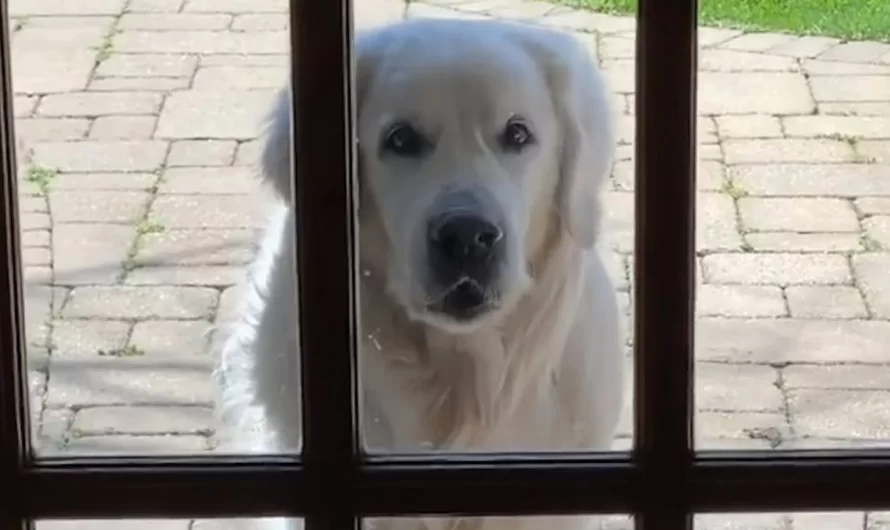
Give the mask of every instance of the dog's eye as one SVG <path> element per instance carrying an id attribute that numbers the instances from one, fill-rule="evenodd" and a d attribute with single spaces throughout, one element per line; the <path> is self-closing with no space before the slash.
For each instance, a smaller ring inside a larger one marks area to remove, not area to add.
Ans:
<path id="1" fill-rule="evenodd" d="M 518 151 L 527 145 L 534 142 L 534 137 L 528 127 L 522 121 L 514 120 L 510 120 L 505 127 L 501 135 L 501 142 L 503 147 L 509 150 Z"/>
<path id="2" fill-rule="evenodd" d="M 387 151 L 399 156 L 410 157 L 418 156 L 424 153 L 429 146 L 429 142 L 418 131 L 408 124 L 397 124 L 390 128 L 384 139 L 381 148 L 383 151 Z"/>

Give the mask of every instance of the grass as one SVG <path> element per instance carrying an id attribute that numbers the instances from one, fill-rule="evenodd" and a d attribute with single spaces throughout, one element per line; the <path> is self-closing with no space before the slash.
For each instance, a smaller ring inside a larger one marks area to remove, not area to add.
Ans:
<path id="1" fill-rule="evenodd" d="M 890 1 L 886 0 L 699 0 L 699 21 L 704 25 L 762 31 L 786 32 L 804 35 L 818 35 L 850 40 L 876 40 L 890 42 Z M 560 0 L 563 4 L 605 13 L 628 14 L 635 12 L 637 0 Z"/>
<path id="2" fill-rule="evenodd" d="M 39 194 L 45 196 L 49 191 L 53 182 L 58 174 L 58 169 L 39 165 L 34 165 L 27 168 L 25 178 L 26 181 L 36 186 Z"/>

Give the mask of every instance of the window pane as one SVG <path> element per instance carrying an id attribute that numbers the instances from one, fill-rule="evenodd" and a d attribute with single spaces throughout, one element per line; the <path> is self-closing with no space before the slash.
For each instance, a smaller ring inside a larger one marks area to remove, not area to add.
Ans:
<path id="1" fill-rule="evenodd" d="M 364 441 L 371 452 L 612 450 L 628 448 L 631 422 L 627 269 L 631 242 L 632 190 L 609 178 L 610 158 L 618 156 L 617 171 L 630 159 L 629 106 L 634 20 L 624 15 L 591 20 L 584 11 L 538 4 L 411 3 L 407 10 L 408 26 L 383 32 L 357 45 L 359 148 L 362 160 L 362 349 L 360 357 Z M 606 137 L 608 119 L 618 119 L 616 142 Z M 508 33 L 501 24 L 519 20 L 534 22 Z M 601 233 L 595 229 L 599 212 L 603 216 Z"/>
<path id="2" fill-rule="evenodd" d="M 737 513 L 703 514 L 696 515 L 694 519 L 694 530 L 860 530 L 864 528 L 871 530 L 882 530 L 890 527 L 890 520 L 885 512 L 797 512 L 793 513 Z"/>
<path id="3" fill-rule="evenodd" d="M 13 49 L 12 60 L 20 165 L 20 199 L 32 404 L 38 454 L 203 452 L 222 443 L 212 405 L 219 392 L 212 376 L 220 350 L 232 330 L 246 342 L 251 326 L 245 319 L 246 270 L 263 240 L 262 230 L 276 213 L 276 198 L 256 175 L 261 144 L 256 140 L 274 97 L 288 79 L 287 1 L 221 2 L 203 0 L 72 2 L 10 1 Z M 246 346 L 231 344 L 225 358 L 226 399 L 238 409 L 237 418 L 250 422 L 252 395 Z M 278 447 L 244 435 L 235 450 L 279 451 Z M 269 387 L 284 383 L 288 393 L 298 394 L 294 370 L 278 372 L 282 379 L 263 383 Z M 278 315 L 292 322 L 293 297 L 278 293 Z M 290 232 L 280 237 L 274 230 L 264 247 L 268 253 L 275 236 L 291 242 Z M 268 332 L 256 340 L 276 340 Z"/>
<path id="4" fill-rule="evenodd" d="M 283 530 L 300 528 L 302 524 L 302 519 L 291 520 L 292 526 L 288 526 L 287 520 L 276 518 L 258 518 L 254 519 L 228 518 L 226 519 L 75 519 L 39 520 L 35 522 L 36 530 L 247 530 L 252 528 L 274 530 Z"/>
<path id="5" fill-rule="evenodd" d="M 698 293 L 697 429 L 700 449 L 742 448 L 803 448 L 885 446 L 890 438 L 890 373 L 887 344 L 890 339 L 890 287 L 886 272 L 890 266 L 890 186 L 886 177 L 890 168 L 890 66 L 886 62 L 889 45 L 861 40 L 873 18 L 858 10 L 833 12 L 832 21 L 814 22 L 814 6 L 795 3 L 776 3 L 744 15 L 709 3 L 702 6 L 699 110 L 706 125 L 699 181 L 711 188 L 699 204 L 701 280 Z M 770 34 L 744 28 L 767 24 Z M 716 23 L 741 29 L 715 29 Z"/>
<path id="6" fill-rule="evenodd" d="M 491 524 L 493 528 L 507 528 L 518 530 L 545 528 L 601 530 L 633 530 L 633 516 L 617 515 L 577 516 L 579 515 L 504 517 L 492 518 L 486 523 Z M 362 525 L 363 530 L 408 530 L 420 527 L 422 523 L 432 530 L 443 530 L 466 527 L 475 520 L 460 519 L 455 517 L 431 517 L 422 519 L 414 517 L 365 518 Z"/>

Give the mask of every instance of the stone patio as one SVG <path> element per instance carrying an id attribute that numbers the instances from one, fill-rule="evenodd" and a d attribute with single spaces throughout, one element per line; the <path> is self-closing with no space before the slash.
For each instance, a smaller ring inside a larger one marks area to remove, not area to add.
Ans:
<path id="1" fill-rule="evenodd" d="M 22 164 L 21 202 L 34 427 L 43 454 L 98 452 L 195 452 L 213 449 L 211 326 L 230 317 L 241 277 L 268 206 L 256 180 L 257 128 L 275 90 L 288 78 L 286 0 L 12 0 L 13 69 Z M 699 251 L 697 422 L 701 447 L 763 449 L 890 445 L 890 44 L 701 28 Z M 628 311 L 633 221 L 634 20 L 522 0 L 448 1 L 356 0 L 357 26 L 365 27 L 404 17 L 497 17 L 539 23 L 574 32 L 598 59 L 613 91 L 621 143 L 606 203 L 613 248 L 611 264 Z M 708 516 L 699 529 L 890 530 L 890 513 Z M 103 528 L 120 522 L 46 522 L 43 527 Z M 184 520 L 150 523 L 152 528 L 184 529 L 208 524 Z M 626 413 L 617 446 L 628 447 L 631 419 Z"/>

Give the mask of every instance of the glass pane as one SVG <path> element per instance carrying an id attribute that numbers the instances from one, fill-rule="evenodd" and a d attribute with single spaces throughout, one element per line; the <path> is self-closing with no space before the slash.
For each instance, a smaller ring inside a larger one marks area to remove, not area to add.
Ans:
<path id="1" fill-rule="evenodd" d="M 223 443 L 213 407 L 219 391 L 212 375 L 221 349 L 232 329 L 245 341 L 251 326 L 245 318 L 246 267 L 257 253 L 268 218 L 276 215 L 276 199 L 257 177 L 258 135 L 275 94 L 288 81 L 287 1 L 225 2 L 198 0 L 122 0 L 66 2 L 11 0 L 12 66 L 20 165 L 20 195 L 29 356 L 36 448 L 40 455 L 91 453 L 189 453 L 206 451 Z M 225 395 L 239 407 L 241 420 L 252 413 L 248 359 L 232 342 L 223 374 L 229 383 Z M 238 450 L 279 450 L 256 437 L 246 441 L 242 437 Z M 280 314 L 293 313 L 293 300 L 285 294 L 279 302 Z M 287 392 L 298 393 L 296 378 L 289 378 Z"/>
<path id="2" fill-rule="evenodd" d="M 270 530 L 295 530 L 302 527 L 302 519 L 293 519 L 290 527 L 285 519 L 275 518 L 258 518 L 254 519 L 238 518 L 212 519 L 184 519 L 75 519 L 37 520 L 35 524 L 36 530 L 247 530 L 251 528 L 264 528 Z"/>
<path id="3" fill-rule="evenodd" d="M 617 515 L 577 516 L 551 516 L 493 517 L 486 520 L 486 528 L 509 528 L 513 530 L 522 530 L 544 528 L 557 528 L 561 530 L 633 530 L 633 516 Z M 479 519 L 463 519 L 455 517 L 402 517 L 380 518 L 365 518 L 362 523 L 363 530 L 408 530 L 418 528 L 427 528 L 431 530 L 445 530 L 459 528 L 471 528 Z"/>
<path id="4" fill-rule="evenodd" d="M 890 519 L 887 512 L 796 512 L 792 513 L 737 513 L 703 514 L 696 515 L 694 519 L 694 530 L 863 530 L 883 530 L 890 527 Z"/>
<path id="5" fill-rule="evenodd" d="M 699 179 L 709 190 L 699 204 L 701 280 L 697 300 L 697 423 L 699 449 L 746 448 L 750 449 L 885 446 L 890 438 L 890 349 L 890 282 L 890 179 L 890 44 L 862 39 L 886 39 L 886 34 L 867 29 L 890 15 L 885 6 L 869 16 L 852 5 L 840 6 L 826 19 L 813 4 L 767 3 L 745 13 L 708 2 L 702 6 L 699 110 L 704 121 L 702 163 Z"/>
<path id="6" fill-rule="evenodd" d="M 407 25 L 381 31 L 357 44 L 359 149 L 362 157 L 361 276 L 362 350 L 359 361 L 365 447 L 374 452 L 611 450 L 628 448 L 631 422 L 627 279 L 633 194 L 621 181 L 630 154 L 629 103 L 634 84 L 626 80 L 632 58 L 634 19 L 624 16 L 591 17 L 585 11 L 537 3 L 516 2 L 427 4 L 411 2 L 406 10 Z M 618 121 L 615 142 L 605 135 L 609 119 Z M 615 180 L 608 178 L 613 157 L 618 159 Z M 532 24 L 505 26 L 520 19 Z"/>

